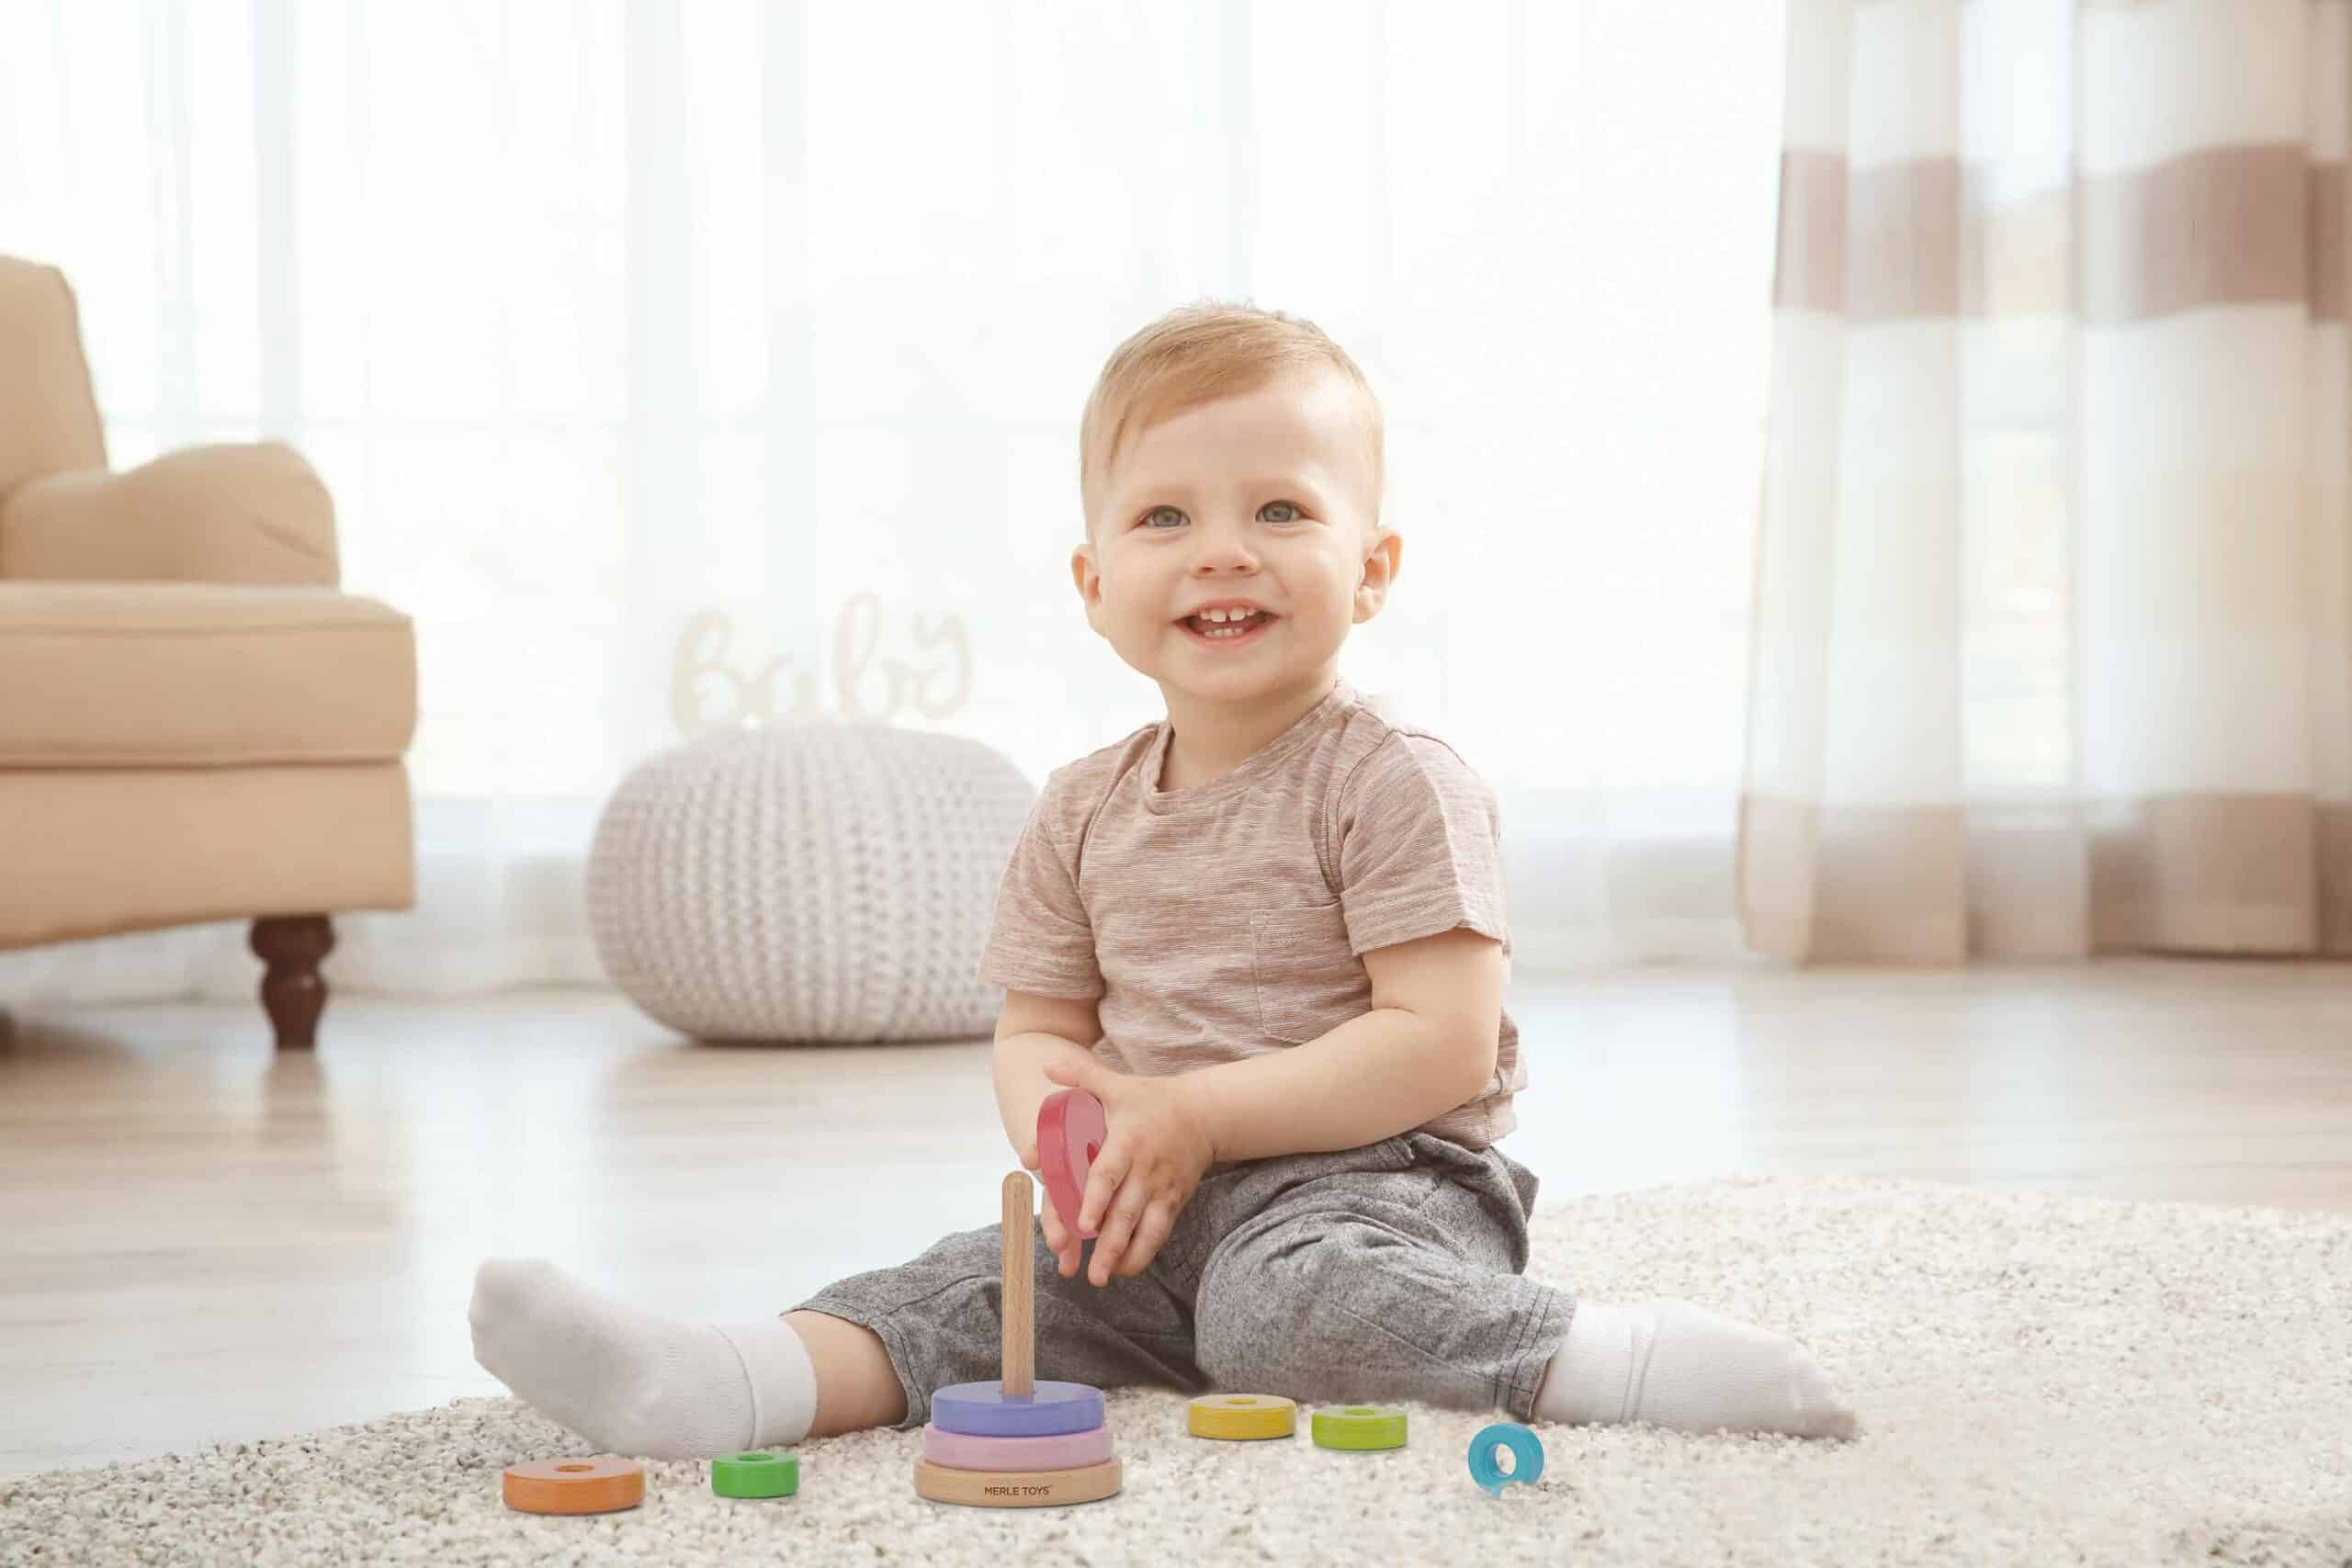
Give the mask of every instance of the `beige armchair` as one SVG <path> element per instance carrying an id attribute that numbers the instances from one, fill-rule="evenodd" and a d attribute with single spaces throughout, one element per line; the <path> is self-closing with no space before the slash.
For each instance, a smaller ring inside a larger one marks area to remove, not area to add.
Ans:
<path id="1" fill-rule="evenodd" d="M 312 1046 L 326 992 L 318 964 L 333 947 L 333 911 L 409 908 L 414 900 L 411 807 L 404 758 L 417 719 L 413 625 L 384 604 L 342 592 L 332 500 L 308 463 L 282 444 L 216 445 L 174 452 L 123 473 L 109 472 L 72 292 L 58 270 L 0 256 L 0 950 L 215 919 L 252 919 L 251 946 L 266 965 L 260 991 L 279 1048 Z"/>

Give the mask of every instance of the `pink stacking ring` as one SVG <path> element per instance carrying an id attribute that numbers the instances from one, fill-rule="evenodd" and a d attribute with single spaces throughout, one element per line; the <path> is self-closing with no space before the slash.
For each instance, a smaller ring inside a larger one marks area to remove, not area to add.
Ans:
<path id="1" fill-rule="evenodd" d="M 1057 1211 L 1069 1235 L 1090 1240 L 1098 1233 L 1080 1230 L 1080 1221 L 1091 1168 L 1108 1136 L 1105 1110 L 1096 1097 L 1083 1089 L 1065 1089 L 1048 1095 L 1039 1107 L 1037 1130 L 1040 1172 Z"/>
<path id="2" fill-rule="evenodd" d="M 1008 1472 L 1029 1472 L 1075 1469 L 1105 1461 L 1113 1457 L 1112 1433 L 1106 1424 L 1085 1431 L 1033 1437 L 989 1437 L 954 1432 L 930 1423 L 923 1430 L 923 1456 L 933 1463 L 950 1469 Z"/>

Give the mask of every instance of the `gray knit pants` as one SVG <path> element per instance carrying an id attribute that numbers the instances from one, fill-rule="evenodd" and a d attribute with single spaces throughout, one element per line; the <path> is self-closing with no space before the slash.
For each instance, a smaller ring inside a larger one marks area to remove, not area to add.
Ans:
<path id="1" fill-rule="evenodd" d="M 1036 1376 L 1106 1387 L 1150 1383 L 1182 1392 L 1278 1393 L 1308 1404 L 1410 1400 L 1532 1420 L 1534 1394 L 1574 1309 L 1565 1292 L 1525 1277 L 1536 1176 L 1495 1148 L 1480 1151 L 1418 1132 L 1351 1150 L 1283 1156 L 1212 1168 L 1145 1272 L 1100 1286 L 1061 1275 L 1039 1232 L 1033 1245 Z M 1001 1227 L 993 1225 L 947 1235 L 910 1262 L 840 1280 L 793 1309 L 820 1312 L 866 1326 L 880 1337 L 906 1393 L 905 1430 L 925 1425 L 935 1388 L 1000 1377 Z"/>

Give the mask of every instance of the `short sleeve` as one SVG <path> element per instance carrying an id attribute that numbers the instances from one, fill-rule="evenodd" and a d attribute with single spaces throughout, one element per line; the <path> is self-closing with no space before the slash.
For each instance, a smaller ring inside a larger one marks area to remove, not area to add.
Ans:
<path id="1" fill-rule="evenodd" d="M 1354 767 L 1341 785 L 1337 813 L 1340 899 L 1351 948 L 1357 954 L 1464 927 L 1507 942 L 1506 904 L 1499 853 L 1499 814 L 1493 791 L 1447 744 L 1431 737 L 1396 730 Z"/>
<path id="2" fill-rule="evenodd" d="M 1105 989 L 1096 959 L 1092 927 L 1079 894 L 1075 863 L 1065 852 L 1056 826 L 1066 798 L 1057 770 L 1034 805 L 1000 884 L 992 925 L 977 976 L 983 983 L 1062 999 L 1092 999 Z"/>

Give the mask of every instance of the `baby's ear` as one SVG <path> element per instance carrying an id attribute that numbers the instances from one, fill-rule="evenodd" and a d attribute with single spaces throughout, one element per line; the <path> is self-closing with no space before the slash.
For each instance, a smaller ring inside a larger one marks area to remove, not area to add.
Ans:
<path id="1" fill-rule="evenodd" d="M 1101 635 L 1103 631 L 1097 619 L 1100 603 L 1099 569 L 1092 553 L 1092 547 L 1091 544 L 1074 548 L 1070 562 L 1074 584 L 1078 591 L 1090 627 Z"/>
<path id="2" fill-rule="evenodd" d="M 1372 618 L 1383 605 L 1399 568 L 1401 554 L 1401 536 L 1392 531 L 1383 530 L 1374 547 L 1364 558 L 1355 591 L 1360 602 L 1355 618 L 1358 623 Z M 1362 606 L 1361 598 L 1368 594 L 1371 601 L 1369 608 Z"/>

